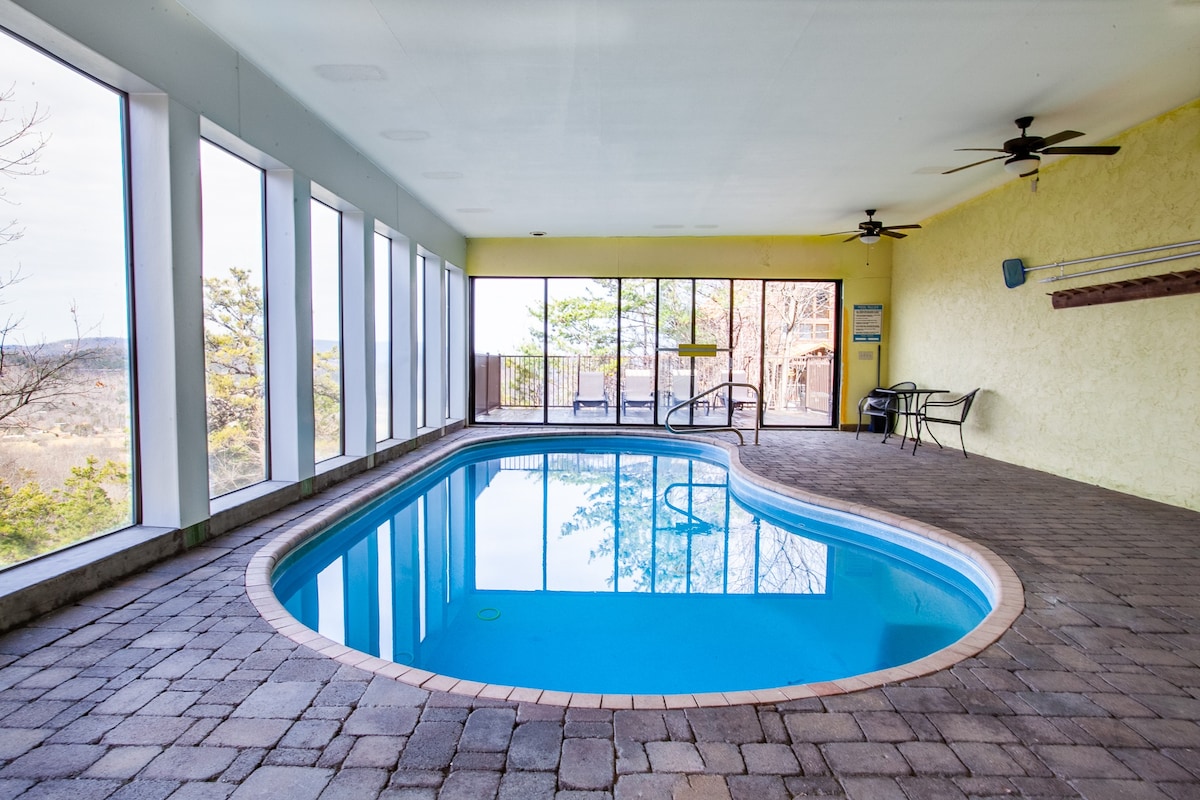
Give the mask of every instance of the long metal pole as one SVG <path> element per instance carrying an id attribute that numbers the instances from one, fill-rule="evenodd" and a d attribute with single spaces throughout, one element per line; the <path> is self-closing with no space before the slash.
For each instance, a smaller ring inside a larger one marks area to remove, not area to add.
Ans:
<path id="1" fill-rule="evenodd" d="M 1200 256 L 1200 251 L 1177 254 L 1150 259 L 1075 273 L 1054 276 L 1038 281 L 1043 283 L 1057 281 L 1075 277 L 1093 275 L 1118 270 L 1193 257 Z"/>
<path id="2" fill-rule="evenodd" d="M 1024 272 L 1053 268 L 1059 268 L 1067 266 L 1135 255 L 1139 255 L 1171 249 L 1200 245 L 1200 239 L 1186 242 L 1151 247 L 1097 256 L 1058 262 L 1038 267 L 1025 267 Z M 1124 266 L 1135 266 L 1147 263 L 1156 263 L 1152 261 L 1148 261 Z M 1075 274 L 1084 275 L 1093 273 L 1085 272 Z M 1118 269 L 1122 267 L 1113 267 L 1108 269 Z"/>

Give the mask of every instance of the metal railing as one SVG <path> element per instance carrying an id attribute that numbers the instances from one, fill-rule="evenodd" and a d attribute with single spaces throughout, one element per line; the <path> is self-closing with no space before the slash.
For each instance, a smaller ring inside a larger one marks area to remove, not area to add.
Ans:
<path id="1" fill-rule="evenodd" d="M 738 387 L 748 388 L 754 392 L 755 403 L 754 426 L 754 444 L 758 446 L 762 413 L 760 393 L 758 388 L 752 384 L 728 381 L 716 385 L 690 398 L 671 406 L 664 418 L 664 427 L 668 432 L 679 435 L 709 432 L 732 431 L 738 436 L 740 446 L 744 446 L 745 440 L 741 429 L 735 426 L 694 427 L 683 429 L 675 429 L 670 422 L 670 418 L 673 413 L 725 387 L 733 388 Z"/>

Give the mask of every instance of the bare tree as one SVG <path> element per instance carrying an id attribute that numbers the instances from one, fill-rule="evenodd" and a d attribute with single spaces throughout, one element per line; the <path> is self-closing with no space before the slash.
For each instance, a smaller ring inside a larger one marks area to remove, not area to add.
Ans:
<path id="1" fill-rule="evenodd" d="M 13 84 L 0 93 L 0 178 L 7 180 L 41 174 L 37 164 L 49 141 L 49 136 L 37 130 L 37 126 L 44 122 L 48 116 L 36 103 L 29 114 L 14 117 L 4 104 L 12 102 L 15 92 Z M 22 233 L 17 227 L 16 219 L 0 227 L 0 244 L 11 242 L 20 237 Z M 4 185 L 0 182 L 0 201 L 12 204 Z M 12 284 L 10 279 L 4 286 Z"/>
<path id="2" fill-rule="evenodd" d="M 70 311 L 75 322 L 75 335 L 73 341 L 51 345 L 43 341 L 34 343 L 15 340 L 24 318 L 10 315 L 0 320 L 0 431 L 26 426 L 30 411 L 51 409 L 66 398 L 81 395 L 89 388 L 79 380 L 76 370 L 97 354 L 97 349 L 84 346 L 74 305 Z M 37 164 L 49 141 L 49 136 L 36 129 L 48 116 L 36 103 L 30 113 L 13 115 L 4 104 L 13 102 L 14 90 L 11 86 L 0 94 L 0 178 L 4 181 L 43 174 Z M 9 244 L 23 235 L 14 220 L 0 228 L 0 245 Z M 19 268 L 0 276 L 0 297 L 23 279 Z M 0 182 L 0 201 L 16 205 L 9 197 L 5 186 Z"/>

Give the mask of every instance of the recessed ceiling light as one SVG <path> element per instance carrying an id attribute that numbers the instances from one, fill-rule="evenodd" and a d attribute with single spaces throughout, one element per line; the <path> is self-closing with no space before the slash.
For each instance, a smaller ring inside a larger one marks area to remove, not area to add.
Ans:
<path id="1" fill-rule="evenodd" d="M 382 136 L 387 139 L 397 141 L 421 141 L 430 138 L 430 132 L 422 130 L 396 129 L 389 129 L 381 132 Z"/>
<path id="2" fill-rule="evenodd" d="M 331 81 L 336 82 L 379 81 L 385 80 L 386 76 L 380 67 L 368 64 L 323 64 L 315 67 L 315 71 L 319 76 Z"/>
<path id="3" fill-rule="evenodd" d="M 479 214 L 490 213 L 493 209 L 477 207 L 476 208 L 469 207 L 465 208 L 457 208 L 456 211 L 460 213 L 473 214 Z"/>
<path id="4" fill-rule="evenodd" d="M 532 231 L 531 230 L 530 235 L 537 237 L 545 236 L 547 232 L 543 231 Z"/>
<path id="5" fill-rule="evenodd" d="M 428 172 L 423 172 L 422 176 L 429 179 L 442 180 L 460 179 L 464 176 L 461 172 L 449 171 L 430 171 Z"/>

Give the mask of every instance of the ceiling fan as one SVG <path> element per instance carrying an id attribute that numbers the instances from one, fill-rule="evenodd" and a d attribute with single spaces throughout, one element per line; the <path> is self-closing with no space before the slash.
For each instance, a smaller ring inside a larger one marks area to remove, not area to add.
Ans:
<path id="1" fill-rule="evenodd" d="M 882 222 L 872 219 L 877 210 L 869 209 L 865 211 L 868 217 L 866 221 L 859 223 L 857 231 L 845 231 L 827 234 L 822 234 L 826 236 L 851 233 L 853 234 L 843 242 L 848 242 L 857 239 L 868 245 L 879 242 L 881 235 L 899 239 L 904 238 L 908 235 L 894 231 L 909 229 L 918 229 L 922 226 L 916 224 L 889 226 L 884 226 Z"/>
<path id="2" fill-rule="evenodd" d="M 1112 155 L 1119 151 L 1119 146 L 1080 146 L 1058 147 L 1057 144 L 1085 135 L 1079 131 L 1065 130 L 1047 137 L 1031 136 L 1026 133 L 1027 129 L 1033 122 L 1033 116 L 1026 116 L 1014 120 L 1022 135 L 1004 142 L 1002 148 L 959 148 L 958 151 L 976 151 L 997 152 L 1002 154 L 946 171 L 941 174 L 950 174 L 995 160 L 1005 159 L 1004 167 L 1009 172 L 1025 177 L 1037 174 L 1040 164 L 1040 155 Z"/>

